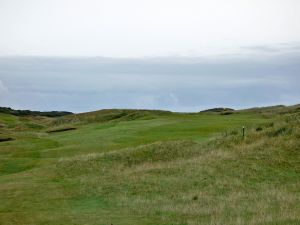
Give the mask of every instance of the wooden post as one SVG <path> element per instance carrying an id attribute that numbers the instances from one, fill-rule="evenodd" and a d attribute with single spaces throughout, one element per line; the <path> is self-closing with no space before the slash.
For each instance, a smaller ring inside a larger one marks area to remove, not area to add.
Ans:
<path id="1" fill-rule="evenodd" d="M 245 126 L 242 127 L 242 133 L 244 139 L 245 136 Z"/>

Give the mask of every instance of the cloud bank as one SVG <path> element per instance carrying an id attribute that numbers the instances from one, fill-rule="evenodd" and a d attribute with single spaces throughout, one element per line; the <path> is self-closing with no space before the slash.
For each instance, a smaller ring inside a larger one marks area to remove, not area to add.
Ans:
<path id="1" fill-rule="evenodd" d="M 211 59 L 178 57 L 152 58 L 121 58 L 117 59 L 96 57 L 86 58 L 24 57 L 0 57 L 0 105 L 17 108 L 40 110 L 65 110 L 80 112 L 108 108 L 133 108 L 164 109 L 176 111 L 197 111 L 208 108 L 220 106 L 238 108 L 279 104 L 295 104 L 300 102 L 300 92 L 299 88 L 300 80 L 300 53 L 288 51 L 277 55 L 272 53 L 270 57 L 261 56 L 216 58 Z M 265 51 L 270 52 L 265 48 L 259 48 L 254 51 Z"/>

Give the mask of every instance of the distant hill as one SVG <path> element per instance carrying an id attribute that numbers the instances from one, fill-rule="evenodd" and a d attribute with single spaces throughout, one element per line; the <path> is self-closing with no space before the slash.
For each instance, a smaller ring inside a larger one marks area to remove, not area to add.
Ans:
<path id="1" fill-rule="evenodd" d="M 74 114 L 72 112 L 60 111 L 54 111 L 42 112 L 38 111 L 24 110 L 15 110 L 11 108 L 7 107 L 0 107 L 0 113 L 11 114 L 11 115 L 22 116 L 39 116 L 54 117 L 58 117 L 68 115 Z"/>
<path id="2" fill-rule="evenodd" d="M 94 122 L 123 121 L 128 121 L 142 119 L 151 119 L 162 116 L 167 116 L 173 114 L 171 111 L 156 110 L 132 109 L 104 109 L 96 111 L 75 114 L 66 117 L 60 118 L 53 123 L 58 124 L 63 124 L 73 122 L 71 123 L 85 122 L 90 123 Z"/>

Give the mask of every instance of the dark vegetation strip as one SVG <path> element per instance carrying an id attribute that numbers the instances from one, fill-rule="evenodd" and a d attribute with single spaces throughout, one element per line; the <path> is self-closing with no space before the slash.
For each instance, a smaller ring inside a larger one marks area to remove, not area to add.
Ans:
<path id="1" fill-rule="evenodd" d="M 56 111 L 42 112 L 38 111 L 24 110 L 15 110 L 8 107 L 0 107 L 0 113 L 11 114 L 11 115 L 20 116 L 41 116 L 54 117 L 58 117 L 72 114 L 74 113 L 63 111 Z"/>
<path id="2" fill-rule="evenodd" d="M 47 131 L 45 132 L 49 133 L 62 132 L 66 131 L 75 130 L 78 128 L 62 128 L 60 129 L 53 130 Z"/>
<path id="3" fill-rule="evenodd" d="M 201 111 L 199 111 L 203 113 L 206 112 L 213 112 L 220 113 L 229 112 L 236 111 L 234 109 L 230 108 L 211 108 L 213 109 L 209 109 Z"/>
<path id="4" fill-rule="evenodd" d="M 12 141 L 16 139 L 10 138 L 0 138 L 0 142 Z"/>

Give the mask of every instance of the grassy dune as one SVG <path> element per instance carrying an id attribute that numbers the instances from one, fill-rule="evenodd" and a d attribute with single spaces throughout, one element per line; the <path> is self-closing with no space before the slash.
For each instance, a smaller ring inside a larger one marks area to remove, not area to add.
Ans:
<path id="1" fill-rule="evenodd" d="M 65 116 L 60 118 L 32 117 L 19 117 L 0 113 L 0 137 L 10 137 L 15 140 L 0 142 L 0 224 L 115 224 L 167 224 L 189 225 L 196 224 L 300 224 L 300 106 L 284 107 L 275 107 L 237 111 L 227 114 L 209 112 L 188 114 L 159 111 L 135 110 L 105 110 L 89 113 Z M 241 136 L 241 126 L 246 126 L 246 137 Z"/>

